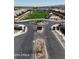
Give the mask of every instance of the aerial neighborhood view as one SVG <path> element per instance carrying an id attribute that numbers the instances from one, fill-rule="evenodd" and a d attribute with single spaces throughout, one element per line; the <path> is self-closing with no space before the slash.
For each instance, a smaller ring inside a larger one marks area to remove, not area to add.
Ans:
<path id="1" fill-rule="evenodd" d="M 64 0 L 49 0 L 51 1 L 47 0 L 15 0 L 14 11 L 14 59 L 65 59 L 65 5 Z"/>

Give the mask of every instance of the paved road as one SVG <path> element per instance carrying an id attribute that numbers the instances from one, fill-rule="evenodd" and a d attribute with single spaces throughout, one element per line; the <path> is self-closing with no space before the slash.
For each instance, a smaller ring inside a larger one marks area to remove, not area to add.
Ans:
<path id="1" fill-rule="evenodd" d="M 30 25 L 28 21 L 27 24 L 25 21 L 23 24 L 25 24 L 28 28 L 28 32 L 24 34 L 18 36 L 14 38 L 14 47 L 15 59 L 33 59 L 32 53 L 33 49 L 32 51 L 33 47 L 33 43 L 32 42 L 34 38 L 34 33 L 32 29 L 33 29 L 31 23 Z M 20 56 L 20 55 L 24 55 L 22 56 Z M 18 55 L 19 55 L 18 57 L 17 55 Z M 21 23 L 22 24 L 22 21 Z M 30 54 L 30 55 L 29 56 L 29 54 Z"/>
<path id="2" fill-rule="evenodd" d="M 15 50 L 15 54 L 21 54 L 19 53 L 25 54 L 30 53 L 30 56 L 18 56 L 16 57 L 15 55 L 15 59 L 33 59 L 33 54 L 32 56 L 33 49 L 33 45 L 32 40 L 33 42 L 35 35 L 34 37 L 34 33 L 37 33 L 33 31 L 33 29 L 32 24 L 29 24 L 29 22 L 23 22 L 25 23 L 21 22 L 19 22 L 25 24 L 28 28 L 29 29 L 28 32 L 22 35 L 15 37 L 15 43 L 14 41 L 15 47 L 14 46 Z M 56 23 L 49 21 L 47 25 L 43 26 L 45 29 L 43 33 L 37 35 L 45 39 L 47 49 L 48 55 L 48 59 L 65 59 L 65 54 L 64 56 L 65 52 L 65 51 L 61 45 L 58 41 L 54 34 L 51 32 L 50 27 L 54 24 Z M 31 52 L 29 52 L 30 49 Z"/>
<path id="3" fill-rule="evenodd" d="M 64 49 L 58 41 L 54 34 L 53 34 L 49 28 L 50 28 L 51 24 L 50 21 L 49 23 L 45 28 L 44 32 L 43 33 L 45 37 L 47 49 L 48 53 L 48 57 L 50 57 L 47 59 L 65 59 L 65 50 Z M 54 24 L 54 23 L 53 22 L 53 24 Z"/>

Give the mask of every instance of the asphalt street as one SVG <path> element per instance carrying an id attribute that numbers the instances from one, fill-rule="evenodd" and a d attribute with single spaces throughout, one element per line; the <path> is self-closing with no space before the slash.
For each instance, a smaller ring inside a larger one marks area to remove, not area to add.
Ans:
<path id="1" fill-rule="evenodd" d="M 48 59 L 65 59 L 65 50 L 64 49 L 59 42 L 56 37 L 51 31 L 50 29 L 51 25 L 55 24 L 50 22 L 49 21 L 48 26 L 47 24 L 43 33 L 44 36 L 42 37 L 46 37 L 45 38 L 47 49 L 48 55 Z"/>
<path id="2" fill-rule="evenodd" d="M 33 59 L 33 41 L 35 36 L 33 35 L 36 33 L 33 29 L 33 25 L 29 22 L 14 22 L 17 24 L 23 24 L 27 26 L 28 28 L 28 32 L 24 34 L 18 36 L 14 38 L 14 47 L 15 59 Z M 46 43 L 47 51 L 48 55 L 48 59 L 65 59 L 65 50 L 64 49 L 59 42 L 55 36 L 51 31 L 50 27 L 56 23 L 54 22 L 48 21 L 48 24 L 44 26 L 43 25 L 44 31 L 44 32 L 37 35 L 40 36 L 42 38 L 44 38 Z M 25 54 L 28 56 L 23 55 Z M 17 55 L 20 54 L 20 56 Z"/>
<path id="3" fill-rule="evenodd" d="M 14 51 L 15 57 L 13 58 L 18 59 L 33 59 L 33 55 L 32 57 L 33 51 L 33 42 L 32 42 L 34 38 L 34 31 L 31 29 L 33 29 L 31 24 L 28 22 L 23 22 L 23 24 L 25 24 L 28 28 L 29 29 L 27 33 L 20 35 L 14 38 Z M 22 22 L 21 22 L 17 24 L 22 24 Z"/>

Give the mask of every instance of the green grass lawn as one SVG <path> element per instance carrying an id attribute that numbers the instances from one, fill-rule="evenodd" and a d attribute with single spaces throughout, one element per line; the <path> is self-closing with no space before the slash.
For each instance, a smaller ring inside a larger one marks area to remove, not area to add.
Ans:
<path id="1" fill-rule="evenodd" d="M 24 19 L 44 19 L 47 15 L 48 17 L 48 12 L 44 11 L 32 11 L 32 13 L 30 13 L 23 18 Z"/>

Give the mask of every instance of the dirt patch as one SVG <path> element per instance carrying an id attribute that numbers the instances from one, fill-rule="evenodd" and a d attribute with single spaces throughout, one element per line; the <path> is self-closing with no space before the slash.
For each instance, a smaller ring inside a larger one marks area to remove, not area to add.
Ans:
<path id="1" fill-rule="evenodd" d="M 44 40 L 40 39 L 39 39 L 37 40 L 36 41 L 36 59 L 46 59 L 46 49 L 45 51 L 46 47 L 45 49 L 45 44 Z"/>

